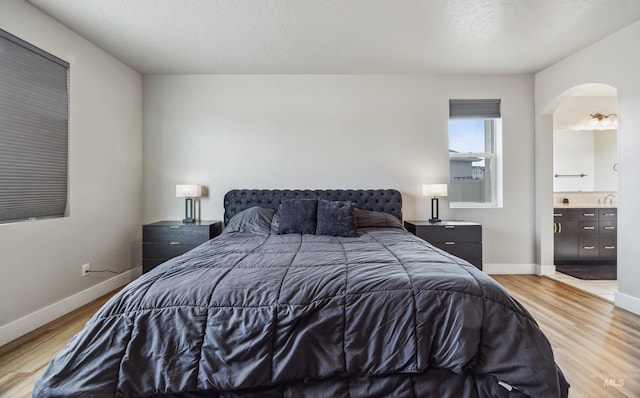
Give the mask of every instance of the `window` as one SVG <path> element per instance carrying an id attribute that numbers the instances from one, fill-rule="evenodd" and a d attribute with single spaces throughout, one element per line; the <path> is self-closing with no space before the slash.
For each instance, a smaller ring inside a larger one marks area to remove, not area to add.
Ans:
<path id="1" fill-rule="evenodd" d="M 450 176 L 449 200 L 452 207 L 496 207 L 501 206 L 501 164 L 500 160 L 501 146 L 501 126 L 500 99 L 488 99 L 486 100 L 450 100 L 449 138 Z"/>
<path id="2" fill-rule="evenodd" d="M 45 217 L 64 216 L 67 204 L 68 164 L 68 63 L 61 60 L 0 29 L 0 222 L 6 222 Z"/>

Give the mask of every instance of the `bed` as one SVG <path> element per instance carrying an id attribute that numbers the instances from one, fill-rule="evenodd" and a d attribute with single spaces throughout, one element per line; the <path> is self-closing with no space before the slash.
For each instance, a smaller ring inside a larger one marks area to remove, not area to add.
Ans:
<path id="1" fill-rule="evenodd" d="M 567 397 L 569 387 L 555 361 L 550 344 L 528 312 L 495 281 L 465 261 L 440 250 L 407 232 L 402 226 L 402 198 L 397 190 L 232 190 L 225 195 L 225 228 L 222 234 L 187 253 L 165 263 L 138 278 L 109 300 L 53 360 L 34 386 L 34 397 L 399 397 Z"/>

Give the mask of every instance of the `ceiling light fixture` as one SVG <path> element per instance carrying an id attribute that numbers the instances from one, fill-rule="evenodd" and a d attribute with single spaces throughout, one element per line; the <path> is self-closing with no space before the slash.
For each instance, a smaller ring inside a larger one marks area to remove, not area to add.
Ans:
<path id="1" fill-rule="evenodd" d="M 592 118 L 589 123 L 592 126 L 597 127 L 601 129 L 612 128 L 617 128 L 617 114 L 614 113 L 610 114 L 606 114 L 596 113 L 594 114 L 590 114 L 591 118 Z"/>

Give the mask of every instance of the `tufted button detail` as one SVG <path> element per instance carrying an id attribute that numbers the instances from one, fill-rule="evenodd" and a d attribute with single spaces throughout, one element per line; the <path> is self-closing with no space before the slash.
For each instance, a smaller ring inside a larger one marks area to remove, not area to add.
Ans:
<path id="1" fill-rule="evenodd" d="M 254 206 L 260 206 L 277 209 L 282 200 L 298 198 L 320 198 L 330 200 L 351 201 L 355 203 L 356 207 L 366 210 L 385 212 L 402 219 L 402 197 L 399 191 L 391 189 L 365 190 L 256 190 L 236 189 L 226 193 L 223 201 L 225 210 L 224 219 L 225 225 L 237 213 Z"/>

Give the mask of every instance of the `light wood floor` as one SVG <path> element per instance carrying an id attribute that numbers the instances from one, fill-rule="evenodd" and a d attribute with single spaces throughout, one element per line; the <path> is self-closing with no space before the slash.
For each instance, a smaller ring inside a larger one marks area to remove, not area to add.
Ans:
<path id="1" fill-rule="evenodd" d="M 121 289 L 117 289 L 111 293 L 91 302 L 75 311 L 64 316 L 10 343 L 0 347 L 0 397 L 30 397 L 35 380 L 42 374 L 52 357 L 65 346 L 72 336 L 79 332 L 91 316 L 114 294 Z"/>
<path id="2" fill-rule="evenodd" d="M 527 275 L 493 275 L 500 283 L 531 312 L 551 342 L 557 362 L 571 385 L 570 398 L 640 397 L 640 317 L 615 307 L 607 301 L 549 278 Z M 30 397 L 34 381 L 43 371 L 51 357 L 60 350 L 98 308 L 108 299 L 108 295 L 19 339 L 0 348 L 0 397 Z"/>
<path id="3" fill-rule="evenodd" d="M 493 275 L 511 294 L 527 308 L 551 342 L 557 362 L 571 385 L 569 397 L 574 398 L 588 397 L 593 398 L 618 397 L 636 398 L 640 397 L 640 317 L 624 310 L 614 307 L 612 303 L 595 295 L 549 278 L 530 275 Z"/>

